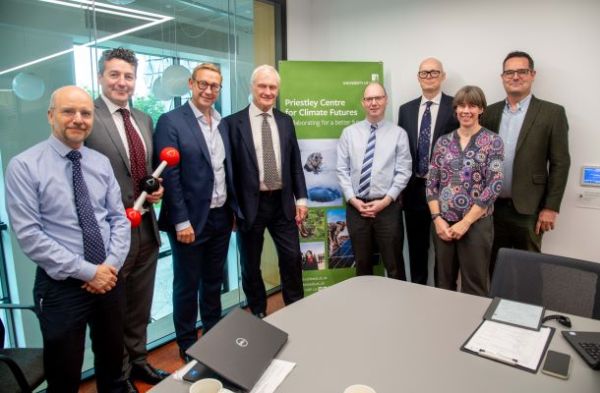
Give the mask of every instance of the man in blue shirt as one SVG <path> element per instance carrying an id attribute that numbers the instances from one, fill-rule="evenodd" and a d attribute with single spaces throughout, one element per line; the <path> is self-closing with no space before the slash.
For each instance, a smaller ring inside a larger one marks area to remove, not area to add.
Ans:
<path id="1" fill-rule="evenodd" d="M 120 377 L 123 348 L 121 284 L 117 276 L 128 252 L 130 243 L 130 228 L 124 212 L 120 191 L 108 159 L 104 156 L 82 145 L 92 131 L 94 108 L 91 98 L 84 90 L 74 86 L 67 86 L 54 91 L 47 115 L 53 133 L 49 138 L 13 158 L 6 169 L 6 196 L 8 212 L 14 233 L 24 253 L 38 265 L 34 287 L 34 300 L 44 342 L 44 363 L 49 393 L 74 393 L 78 391 L 84 352 L 86 324 L 90 326 L 90 335 L 95 356 L 95 368 L 99 392 L 125 392 L 126 386 Z"/>
<path id="2" fill-rule="evenodd" d="M 337 152 L 337 173 L 339 182 L 347 202 L 346 218 L 357 269 L 357 275 L 365 275 L 372 274 L 373 268 L 372 264 L 375 242 L 379 249 L 388 277 L 405 280 L 404 260 L 402 255 L 403 233 L 403 226 L 401 218 L 401 206 L 398 202 L 398 196 L 407 184 L 412 172 L 412 162 L 409 149 L 408 138 L 405 130 L 389 122 L 384 119 L 387 102 L 387 94 L 381 83 L 373 82 L 366 86 L 363 96 L 362 105 L 366 114 L 366 119 L 345 128 L 339 141 Z"/>

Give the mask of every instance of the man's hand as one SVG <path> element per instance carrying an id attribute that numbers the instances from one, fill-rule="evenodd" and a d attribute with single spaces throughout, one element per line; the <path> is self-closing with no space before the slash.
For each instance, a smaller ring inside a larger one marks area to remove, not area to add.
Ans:
<path id="1" fill-rule="evenodd" d="M 469 229 L 471 225 L 471 223 L 465 219 L 461 219 L 463 220 L 457 222 L 449 228 L 449 231 L 453 239 L 459 240 Z"/>
<path id="2" fill-rule="evenodd" d="M 308 208 L 307 206 L 297 205 L 296 208 L 296 217 L 295 215 L 296 224 L 299 225 L 305 220 L 308 215 Z"/>
<path id="3" fill-rule="evenodd" d="M 347 201 L 349 202 L 348 203 L 354 207 L 361 215 L 362 216 L 366 216 L 364 215 L 365 213 L 367 208 L 367 204 L 359 199 L 355 197 L 353 197 Z"/>
<path id="4" fill-rule="evenodd" d="M 184 244 L 191 244 L 195 239 L 195 234 L 193 229 L 191 226 L 179 231 L 176 232 L 177 241 L 178 241 Z"/>
<path id="5" fill-rule="evenodd" d="M 434 221 L 434 222 L 436 233 L 443 241 L 447 241 L 448 242 L 453 240 L 453 236 L 448 223 L 441 217 L 437 217 Z"/>
<path id="6" fill-rule="evenodd" d="M 117 271 L 115 267 L 109 265 L 103 264 L 99 264 L 96 270 L 96 273 L 93 279 L 89 281 L 82 285 L 82 288 L 92 293 L 97 294 L 103 294 L 109 291 L 115 287 L 117 282 Z"/>
<path id="7" fill-rule="evenodd" d="M 377 214 L 388 206 L 393 202 L 392 198 L 387 195 L 381 199 L 374 200 L 365 204 L 365 209 L 363 213 L 361 213 L 361 216 L 374 218 Z"/>
<path id="8" fill-rule="evenodd" d="M 162 185 L 162 178 L 159 178 L 158 180 L 160 184 L 159 189 L 151 194 L 146 195 L 146 201 L 151 204 L 153 204 L 159 202 L 162 198 L 164 193 L 164 189 Z"/>
<path id="9" fill-rule="evenodd" d="M 558 217 L 558 212 L 548 209 L 542 209 L 539 214 L 535 229 L 535 233 L 538 235 L 543 234 L 543 233 L 554 229 L 557 215 Z"/>

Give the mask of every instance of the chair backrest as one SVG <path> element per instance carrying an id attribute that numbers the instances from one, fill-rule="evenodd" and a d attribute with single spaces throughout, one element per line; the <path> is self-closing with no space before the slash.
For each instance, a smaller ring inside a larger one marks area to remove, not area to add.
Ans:
<path id="1" fill-rule="evenodd" d="M 558 256 L 513 249 L 504 248 L 499 250 L 490 290 L 489 297 L 499 297 L 512 300 L 541 305 L 552 310 L 596 319 L 600 319 L 600 263 L 593 262 Z"/>

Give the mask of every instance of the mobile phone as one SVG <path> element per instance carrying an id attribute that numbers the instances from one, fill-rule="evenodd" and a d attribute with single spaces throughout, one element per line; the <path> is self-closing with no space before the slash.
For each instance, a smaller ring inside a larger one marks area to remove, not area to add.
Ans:
<path id="1" fill-rule="evenodd" d="M 542 370 L 543 373 L 563 379 L 568 379 L 569 375 L 571 360 L 571 356 L 567 354 L 548 350 L 544 364 Z"/>

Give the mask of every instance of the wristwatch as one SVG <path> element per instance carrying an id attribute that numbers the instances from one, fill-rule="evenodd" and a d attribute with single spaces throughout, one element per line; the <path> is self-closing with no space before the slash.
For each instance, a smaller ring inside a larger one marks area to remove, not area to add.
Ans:
<path id="1" fill-rule="evenodd" d="M 442 217 L 442 214 L 440 213 L 433 213 L 435 214 L 431 214 L 431 220 L 434 221 L 436 221 L 434 220 L 438 217 Z"/>

